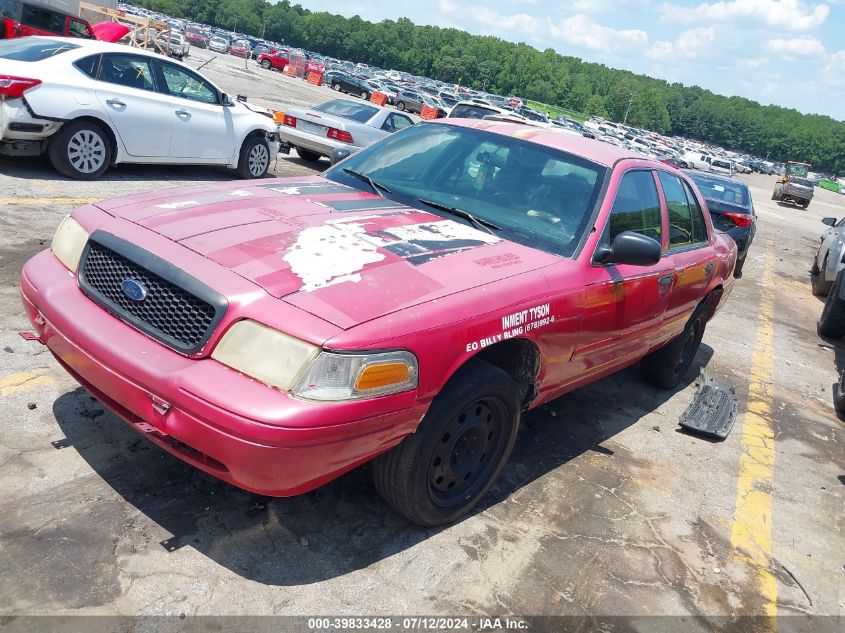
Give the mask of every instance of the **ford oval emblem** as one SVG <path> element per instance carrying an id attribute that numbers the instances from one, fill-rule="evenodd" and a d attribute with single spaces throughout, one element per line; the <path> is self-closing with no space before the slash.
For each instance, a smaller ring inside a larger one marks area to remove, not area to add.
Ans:
<path id="1" fill-rule="evenodd" d="M 147 289 L 137 281 L 133 279 L 127 278 L 122 281 L 121 288 L 124 294 L 133 301 L 139 302 L 144 300 L 147 295 Z"/>

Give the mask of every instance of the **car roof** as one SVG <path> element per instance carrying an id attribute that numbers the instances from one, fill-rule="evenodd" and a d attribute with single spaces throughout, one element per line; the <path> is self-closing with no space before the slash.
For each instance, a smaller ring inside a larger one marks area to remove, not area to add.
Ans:
<path id="1" fill-rule="evenodd" d="M 605 166 L 610 167 L 620 160 L 627 159 L 656 163 L 657 162 L 620 147 L 585 137 L 573 135 L 563 130 L 552 128 L 529 126 L 519 123 L 509 123 L 478 119 L 447 118 L 434 121 L 432 123 L 474 128 L 528 141 L 569 152 Z"/>
<path id="2" fill-rule="evenodd" d="M 48 41 L 64 42 L 75 45 L 73 52 L 75 56 L 82 57 L 93 54 L 112 52 L 140 55 L 161 59 L 161 55 L 152 51 L 133 47 L 129 47 L 124 44 L 106 42 L 98 40 L 91 40 L 79 38 L 52 36 L 29 36 L 33 39 Z"/>

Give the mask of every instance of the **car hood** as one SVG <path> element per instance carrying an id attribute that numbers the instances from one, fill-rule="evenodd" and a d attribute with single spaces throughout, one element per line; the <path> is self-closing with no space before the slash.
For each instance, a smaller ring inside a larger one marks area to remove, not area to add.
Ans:
<path id="1" fill-rule="evenodd" d="M 98 208 L 171 239 L 262 287 L 272 295 L 345 329 L 393 312 L 556 263 L 559 257 L 502 239 L 487 232 L 318 177 L 217 184 L 149 193 L 97 203 Z"/>

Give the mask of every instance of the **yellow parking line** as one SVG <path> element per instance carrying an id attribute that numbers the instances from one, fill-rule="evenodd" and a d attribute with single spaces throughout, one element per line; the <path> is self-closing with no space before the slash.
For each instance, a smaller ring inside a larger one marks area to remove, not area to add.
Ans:
<path id="1" fill-rule="evenodd" d="M 66 197 L 44 198 L 19 198 L 0 198 L 0 206 L 5 205 L 15 205 L 19 206 L 34 205 L 76 205 L 89 204 L 98 201 L 100 198 L 74 198 Z"/>
<path id="2" fill-rule="evenodd" d="M 4 377 L 0 378 L 0 397 L 5 397 L 19 392 L 26 391 L 42 386 L 54 384 L 56 380 L 49 373 L 49 369 L 43 368 L 28 372 L 23 372 L 11 374 Z"/>
<path id="3" fill-rule="evenodd" d="M 755 572 L 755 582 L 763 603 L 763 615 L 770 617 L 771 630 L 776 627 L 774 618 L 777 614 L 777 582 L 771 570 L 772 540 L 772 487 L 775 457 L 774 434 L 771 419 L 773 406 L 768 386 L 772 380 L 774 365 L 773 359 L 774 263 L 771 242 L 767 245 L 762 278 L 762 295 L 759 307 L 755 346 L 752 353 L 750 380 L 741 438 L 741 449 L 735 511 L 732 529 L 731 543 L 737 557 L 751 566 Z"/>

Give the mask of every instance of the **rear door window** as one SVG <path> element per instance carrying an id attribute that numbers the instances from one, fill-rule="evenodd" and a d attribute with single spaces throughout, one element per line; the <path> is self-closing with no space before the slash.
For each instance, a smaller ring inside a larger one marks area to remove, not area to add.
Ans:
<path id="1" fill-rule="evenodd" d="M 643 170 L 627 172 L 623 177 L 617 190 L 609 221 L 609 244 L 620 233 L 624 231 L 632 231 L 652 238 L 661 243 L 662 226 L 660 205 L 657 188 L 651 171 Z"/>
<path id="2" fill-rule="evenodd" d="M 669 223 L 669 250 L 682 248 L 703 242 L 705 236 L 703 215 L 695 198 L 692 196 L 692 204 L 680 179 L 661 170 L 658 174 L 662 186 L 667 207 Z"/>
<path id="3" fill-rule="evenodd" d="M 146 57 L 119 53 L 103 55 L 98 80 L 105 82 L 143 90 L 155 91 L 156 87 L 152 71 L 151 59 Z"/>

